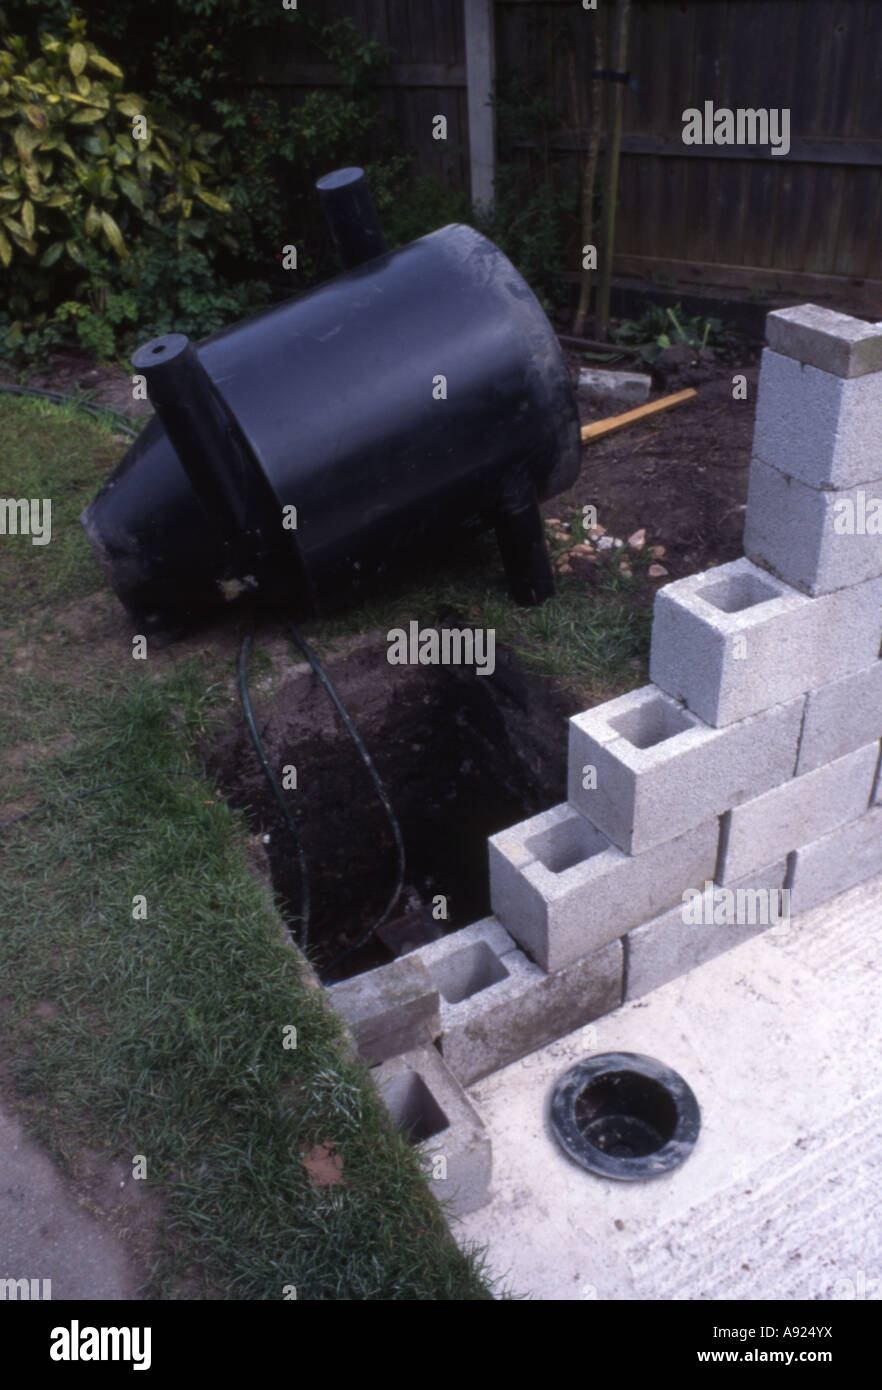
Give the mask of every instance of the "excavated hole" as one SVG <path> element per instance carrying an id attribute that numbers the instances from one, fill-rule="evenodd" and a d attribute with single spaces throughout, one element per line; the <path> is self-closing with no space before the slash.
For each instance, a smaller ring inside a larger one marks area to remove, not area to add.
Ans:
<path id="1" fill-rule="evenodd" d="M 401 828 L 406 854 L 405 887 L 390 922 L 334 972 L 335 980 L 357 974 L 490 913 L 486 837 L 566 799 L 566 718 L 579 707 L 548 679 L 528 673 L 512 655 L 497 647 L 495 673 L 481 677 L 472 667 L 390 666 L 384 636 L 365 639 L 353 653 L 329 662 L 328 672 L 355 724 L 386 787 Z M 358 752 L 312 672 L 300 668 L 269 699 L 252 683 L 256 722 L 279 782 L 286 767 L 296 767 L 297 787 L 287 792 L 309 865 L 312 905 L 308 954 L 319 971 L 359 937 L 383 912 L 395 882 L 396 861 L 391 828 Z M 237 712 L 224 736 L 211 738 L 201 753 L 232 806 L 245 810 L 256 837 L 270 836 L 266 849 L 275 893 L 294 937 L 298 935 L 300 888 L 296 849 Z M 433 915 L 438 896 L 446 897 L 447 920 Z"/>

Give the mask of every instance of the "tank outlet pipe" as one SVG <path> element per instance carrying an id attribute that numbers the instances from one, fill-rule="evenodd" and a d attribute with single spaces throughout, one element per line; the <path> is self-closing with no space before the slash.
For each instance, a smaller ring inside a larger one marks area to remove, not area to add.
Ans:
<path id="1" fill-rule="evenodd" d="M 386 252 L 387 248 L 371 192 L 363 168 L 349 167 L 331 173 L 318 179 L 315 186 L 335 246 L 346 269 L 351 269 Z"/>
<path id="2" fill-rule="evenodd" d="M 241 548 L 244 535 L 259 529 L 260 512 L 267 521 L 266 507 L 272 496 L 261 470 L 186 335 L 173 333 L 149 341 L 133 354 L 132 361 L 135 372 L 145 377 L 147 394 L 199 500 L 233 551 Z M 254 497 L 266 489 L 270 497 Z"/>

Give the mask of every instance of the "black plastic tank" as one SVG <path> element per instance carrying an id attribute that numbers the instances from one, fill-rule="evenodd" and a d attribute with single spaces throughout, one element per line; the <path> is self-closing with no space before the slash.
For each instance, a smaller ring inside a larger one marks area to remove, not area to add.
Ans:
<path id="1" fill-rule="evenodd" d="M 180 635 L 247 591 L 260 593 L 302 619 L 331 611 L 361 596 L 377 578 L 435 553 L 443 565 L 464 529 L 495 526 L 511 595 L 522 604 L 542 602 L 554 589 L 537 503 L 573 485 L 580 467 L 579 422 L 569 374 L 554 332 L 528 285 L 496 246 L 467 225 L 449 226 L 387 253 L 362 171 L 341 169 L 317 184 L 336 246 L 349 270 L 314 290 L 263 312 L 194 346 L 182 335 L 171 334 L 140 347 L 132 361 L 157 412 L 80 519 L 113 587 L 140 630 L 166 641 Z"/>

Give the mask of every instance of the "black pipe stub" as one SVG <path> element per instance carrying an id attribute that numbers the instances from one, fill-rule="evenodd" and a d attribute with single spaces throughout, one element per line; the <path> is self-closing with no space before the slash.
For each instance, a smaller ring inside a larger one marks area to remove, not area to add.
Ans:
<path id="1" fill-rule="evenodd" d="M 601 1177 L 626 1181 L 643 1181 L 672 1171 L 685 1161 L 697 1142 L 701 1121 L 699 1106 L 691 1088 L 679 1074 L 646 1055 L 622 1052 L 601 1054 L 584 1060 L 568 1070 L 556 1083 L 551 1105 L 551 1126 L 564 1151 L 583 1168 Z"/>
<path id="2" fill-rule="evenodd" d="M 329 226 L 332 238 L 345 268 L 353 268 L 384 253 L 387 247 L 371 192 L 363 169 L 356 166 L 337 170 L 318 179 L 315 187 Z"/>

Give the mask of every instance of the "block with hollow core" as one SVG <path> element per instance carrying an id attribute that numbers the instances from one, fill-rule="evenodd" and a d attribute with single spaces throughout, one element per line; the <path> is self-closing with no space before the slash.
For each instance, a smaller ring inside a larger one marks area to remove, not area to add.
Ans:
<path id="1" fill-rule="evenodd" d="M 751 464 L 743 543 L 746 557 L 802 592 L 814 596 L 828 594 L 882 575 L 882 478 L 839 490 L 822 490 L 807 485 L 754 455 Z"/>
<path id="2" fill-rule="evenodd" d="M 821 838 L 839 826 L 859 818 L 869 807 L 875 780 L 879 749 L 876 742 L 779 786 L 728 811 L 723 817 L 717 881 L 726 884 L 758 869 L 770 857 L 785 856 L 800 847 Z"/>
<path id="3" fill-rule="evenodd" d="M 754 456 L 812 488 L 843 489 L 882 478 L 882 371 L 844 379 L 766 348 L 762 354 L 752 452 Z"/>
<path id="4" fill-rule="evenodd" d="M 655 595 L 650 662 L 650 680 L 712 726 L 724 726 L 791 699 L 804 692 L 871 666 L 877 660 L 882 639 L 882 580 L 876 579 L 814 600 L 743 558 L 668 584 Z"/>
<path id="5" fill-rule="evenodd" d="M 871 808 L 864 816 L 795 851 L 791 872 L 791 908 L 794 913 L 802 913 L 867 880 L 882 873 L 882 806 Z"/>
<path id="6" fill-rule="evenodd" d="M 528 958 L 494 918 L 487 918 L 419 949 L 417 954 L 441 994 L 441 1050 L 444 1062 L 465 1086 L 618 1007 L 622 998 L 622 947 L 618 939 L 552 974 Z"/>
<path id="7" fill-rule="evenodd" d="M 635 857 L 625 853 L 566 803 L 492 836 L 488 841 L 491 903 L 494 912 L 509 933 L 547 971 L 556 973 L 678 902 L 685 887 L 713 876 L 717 853 L 718 821 L 714 818 Z"/>
<path id="8" fill-rule="evenodd" d="M 683 903 L 634 929 L 626 938 L 626 974 L 625 1001 L 635 999 L 760 933 L 771 929 L 778 938 L 789 929 L 789 896 L 783 897 L 787 860 L 782 859 L 724 887 L 712 882 L 694 885 L 698 897 L 690 903 Z"/>
<path id="9" fill-rule="evenodd" d="M 800 776 L 882 737 L 882 660 L 876 660 L 867 668 L 824 684 L 807 693 L 796 772 Z"/>
<path id="10" fill-rule="evenodd" d="M 450 1200 L 453 1214 L 464 1215 L 479 1208 L 487 1201 L 492 1169 L 491 1144 L 482 1120 L 460 1084 L 433 1046 L 425 1046 L 387 1060 L 372 1071 L 372 1076 L 395 1124 L 417 1149 L 429 1187 L 437 1198 Z"/>
<path id="11" fill-rule="evenodd" d="M 570 718 L 568 801 L 618 848 L 638 856 L 737 804 L 757 796 L 794 775 L 804 695 L 718 729 L 707 724 L 652 684 Z"/>

